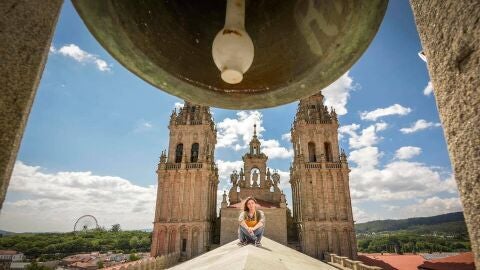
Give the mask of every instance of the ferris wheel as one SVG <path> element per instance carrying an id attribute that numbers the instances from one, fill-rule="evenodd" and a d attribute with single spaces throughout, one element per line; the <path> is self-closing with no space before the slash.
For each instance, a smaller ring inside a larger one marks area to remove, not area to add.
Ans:
<path id="1" fill-rule="evenodd" d="M 99 228 L 97 220 L 94 216 L 90 215 L 84 215 L 77 219 L 74 226 L 74 232 L 85 232 L 93 230 Z"/>

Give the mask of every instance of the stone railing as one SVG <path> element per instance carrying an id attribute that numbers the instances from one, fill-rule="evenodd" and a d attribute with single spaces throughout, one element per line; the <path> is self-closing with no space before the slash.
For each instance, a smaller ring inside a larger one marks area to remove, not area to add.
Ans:
<path id="1" fill-rule="evenodd" d="M 337 168 L 342 168 L 342 163 L 338 162 L 328 162 L 324 163 L 318 162 L 308 162 L 306 163 L 305 164 L 305 168 L 308 169 L 317 169 L 322 168 L 322 164 L 324 164 L 324 167 L 328 169 Z"/>
<path id="2" fill-rule="evenodd" d="M 182 163 L 166 163 L 164 168 L 166 169 L 164 170 L 177 170 L 182 168 Z M 200 169 L 203 167 L 203 163 L 186 163 L 185 166 L 186 169 Z"/>
<path id="3" fill-rule="evenodd" d="M 338 268 L 342 269 L 363 270 L 379 270 L 383 269 L 381 267 L 373 266 L 369 266 L 364 264 L 360 261 L 358 261 L 352 260 L 347 257 L 339 256 L 335 254 L 329 253 L 324 253 L 324 260 L 328 263 Z"/>
<path id="4" fill-rule="evenodd" d="M 308 120 L 307 122 L 306 120 L 307 124 L 330 124 L 333 122 L 330 120 Z"/>
<path id="5" fill-rule="evenodd" d="M 191 120 L 190 123 L 192 125 L 201 125 L 202 124 L 202 120 Z"/>
<path id="6" fill-rule="evenodd" d="M 160 270 L 169 268 L 173 266 L 179 262 L 180 253 L 178 252 L 168 254 L 156 257 L 157 258 L 151 257 L 147 258 L 136 261 L 104 268 L 104 270 Z"/>
<path id="7" fill-rule="evenodd" d="M 305 166 L 306 169 L 312 169 L 321 168 L 321 163 L 315 162 L 308 162 L 310 163 L 306 163 Z"/>
<path id="8" fill-rule="evenodd" d="M 326 166 L 326 168 L 342 168 L 342 164 L 338 162 L 330 162 L 325 164 Z"/>
<path id="9" fill-rule="evenodd" d="M 201 169 L 203 165 L 202 163 L 187 163 L 186 166 L 187 169 Z"/>
<path id="10" fill-rule="evenodd" d="M 176 170 L 180 169 L 181 163 L 166 163 L 165 165 L 165 169 L 168 170 Z"/>

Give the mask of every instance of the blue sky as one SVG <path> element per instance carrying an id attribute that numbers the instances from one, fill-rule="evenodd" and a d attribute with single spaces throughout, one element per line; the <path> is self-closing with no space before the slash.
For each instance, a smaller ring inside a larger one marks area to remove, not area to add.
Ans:
<path id="1" fill-rule="evenodd" d="M 117 223 L 128 229 L 150 228 L 153 218 L 156 178 L 155 170 L 160 153 L 168 144 L 168 120 L 172 109 L 183 101 L 151 86 L 125 69 L 108 54 L 90 34 L 70 3 L 65 1 L 53 40 L 51 50 L 27 125 L 6 199 L 0 218 L 0 229 L 15 231 L 70 231 L 77 217 L 92 213 L 104 227 Z M 461 210 L 437 110 L 425 63 L 417 55 L 421 47 L 409 3 L 405 1 L 390 1 L 386 15 L 377 35 L 366 52 L 350 71 L 325 90 L 327 104 L 335 107 L 340 116 L 340 146 L 347 151 L 351 169 L 350 182 L 355 218 L 358 222 L 376 219 L 431 215 Z M 231 170 L 240 166 L 240 161 L 252 132 L 251 128 L 254 122 L 258 124 L 265 151 L 270 154 L 269 167 L 279 169 L 282 173 L 281 182 L 290 203 L 291 199 L 287 172 L 292 159 L 291 144 L 286 138 L 297 107 L 297 101 L 280 107 L 254 111 L 237 111 L 212 108 L 220 139 L 215 153 L 221 174 L 220 190 L 228 188 L 227 178 Z"/>

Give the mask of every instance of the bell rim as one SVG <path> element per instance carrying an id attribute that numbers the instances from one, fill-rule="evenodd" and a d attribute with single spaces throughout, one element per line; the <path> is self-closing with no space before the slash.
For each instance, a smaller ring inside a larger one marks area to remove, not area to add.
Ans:
<path id="1" fill-rule="evenodd" d="M 86 0 L 71 0 L 80 17 L 89 31 L 104 49 L 117 61 L 126 69 L 157 89 L 182 99 L 187 100 L 202 105 L 226 109 L 240 110 L 241 109 L 261 109 L 275 107 L 298 101 L 298 100 L 317 93 L 334 82 L 348 71 L 360 58 L 367 49 L 377 34 L 387 9 L 388 0 L 374 0 L 368 1 L 370 6 L 376 6 L 376 12 L 371 12 L 374 16 L 370 16 L 367 22 L 368 27 L 372 29 L 363 41 L 357 41 L 358 45 L 349 55 L 350 57 L 345 61 L 326 78 L 316 81 L 314 87 L 309 86 L 307 82 L 302 80 L 290 83 L 285 87 L 273 90 L 263 91 L 248 91 L 248 89 L 222 92 L 215 90 L 208 89 L 208 86 L 201 87 L 197 85 L 188 84 L 188 78 L 180 79 L 162 69 L 154 63 L 150 61 L 152 66 L 147 68 L 141 69 L 128 61 L 128 57 L 122 54 L 121 50 L 114 50 L 115 46 L 109 46 L 107 40 L 103 39 L 97 28 L 86 17 L 80 3 Z M 325 73 L 317 64 L 314 69 L 308 72 L 311 74 L 320 74 Z M 142 51 L 137 49 L 135 53 L 143 55 Z M 151 67 L 157 68 L 152 72 Z"/>

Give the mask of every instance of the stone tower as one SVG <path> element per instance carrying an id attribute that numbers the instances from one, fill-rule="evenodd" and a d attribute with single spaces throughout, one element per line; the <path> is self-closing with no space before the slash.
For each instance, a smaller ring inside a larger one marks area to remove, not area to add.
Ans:
<path id="1" fill-rule="evenodd" d="M 291 131 L 291 140 L 294 150 L 294 159 L 290 171 L 290 181 L 292 189 L 294 221 L 297 225 L 299 243 L 303 253 L 323 260 L 324 251 L 355 259 L 357 255 L 356 244 L 349 187 L 349 170 L 345 152 L 339 152 L 338 139 L 338 119 L 334 110 L 329 111 L 323 104 L 323 95 L 319 93 L 300 100 Z"/>
<path id="2" fill-rule="evenodd" d="M 168 153 L 164 150 L 161 155 L 157 170 L 158 178 L 158 185 L 155 216 L 151 252 L 152 257 L 175 252 L 180 252 L 182 259 L 189 259 L 208 250 L 210 246 L 214 228 L 213 223 L 216 217 L 217 188 L 218 184 L 218 171 L 214 162 L 214 149 L 216 142 L 216 131 L 209 107 L 196 105 L 186 101 L 178 113 L 175 109 L 171 115 L 169 125 L 170 135 Z"/>

